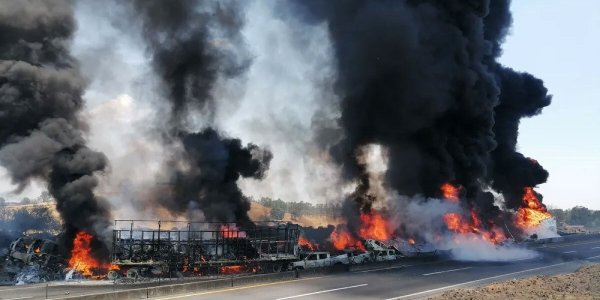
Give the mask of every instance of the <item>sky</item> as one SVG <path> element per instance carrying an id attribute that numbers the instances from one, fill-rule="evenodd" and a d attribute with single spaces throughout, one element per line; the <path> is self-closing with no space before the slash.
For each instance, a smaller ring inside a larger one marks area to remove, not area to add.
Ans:
<path id="1" fill-rule="evenodd" d="M 518 146 L 522 153 L 539 161 L 551 173 L 548 182 L 539 186 L 538 190 L 544 195 L 544 202 L 552 207 L 567 208 L 579 205 L 600 210 L 600 199 L 596 190 L 600 185 L 600 73 L 600 61 L 595 57 L 600 51 L 600 0 L 512 0 L 513 26 L 503 46 L 504 51 L 500 61 L 516 70 L 529 72 L 543 80 L 553 97 L 553 103 L 540 115 L 522 121 Z M 310 124 L 301 116 L 310 115 L 319 107 L 311 102 L 287 101 L 285 107 L 277 107 L 282 97 L 297 99 L 316 99 L 312 94 L 314 85 L 322 84 L 327 78 L 318 78 L 324 66 L 330 64 L 325 54 L 318 52 L 322 47 L 323 32 L 311 28 L 311 35 L 305 37 L 306 47 L 296 47 L 284 38 L 301 34 L 292 31 L 281 22 L 273 19 L 270 10 L 259 3 L 248 13 L 260 17 L 249 20 L 244 33 L 251 40 L 252 50 L 257 53 L 252 69 L 246 98 L 254 104 L 260 99 L 261 107 L 272 115 L 266 124 L 250 123 L 240 115 L 221 125 L 233 135 L 259 143 L 272 143 L 286 136 L 297 136 L 297 146 L 274 150 L 277 159 L 284 161 L 310 151 L 302 146 L 310 137 L 285 127 L 291 115 L 295 116 L 294 128 L 310 129 Z M 132 174 L 133 169 L 124 169 L 123 161 L 132 161 L 139 166 L 139 160 L 152 161 L 151 157 L 161 156 L 159 152 L 149 153 L 147 157 L 136 154 L 137 160 L 133 160 L 110 141 L 126 140 L 140 148 L 152 148 L 133 138 L 137 133 L 129 115 L 106 122 L 99 116 L 105 115 L 114 118 L 113 111 L 145 111 L 135 106 L 141 104 L 128 96 L 143 88 L 135 79 L 148 71 L 137 41 L 130 36 L 121 36 L 95 13 L 101 8 L 92 6 L 79 11 L 80 30 L 75 38 L 74 53 L 83 63 L 83 71 L 95 78 L 86 97 L 89 109 L 86 113 L 96 115 L 96 121 L 91 120 L 92 132 L 99 133 L 90 143 L 111 156 L 114 174 Z M 327 198 L 336 197 L 323 192 L 330 183 L 322 178 L 334 177 L 325 171 L 315 170 L 313 161 L 307 160 L 297 174 L 275 167 L 270 172 L 273 177 L 284 181 L 274 181 L 269 185 L 282 188 L 270 192 L 291 198 L 301 195 L 314 199 L 317 194 Z M 16 200 L 26 196 L 32 198 L 38 195 L 43 187 L 35 184 L 16 197 L 11 192 L 14 188 L 0 168 L 0 197 Z M 281 130 L 277 135 L 267 135 L 260 129 L 274 124 Z M 97 64 L 97 60 L 85 58 L 108 54 L 115 56 L 104 60 L 107 65 Z M 290 189 L 284 178 L 295 178 L 297 189 Z M 270 76 L 282 68 L 288 71 L 288 77 Z M 285 111 L 286 120 L 278 120 L 274 110 Z M 300 174 L 321 174 L 320 179 L 305 178 Z M 263 192 L 268 191 L 267 186 L 256 186 Z M 297 51 L 308 47 L 316 51 Z M 304 78 L 311 78 L 316 82 L 308 83 Z M 272 80 L 278 80 L 278 85 L 271 85 Z M 114 73 L 114 68 L 120 70 L 117 77 Z M 245 107 L 245 102 L 233 104 Z M 108 128 L 96 124 L 110 124 Z M 132 118 L 143 120 L 143 115 Z M 238 113 L 248 111 L 241 108 Z M 118 40 L 109 38 L 117 36 Z"/>
<path id="2" fill-rule="evenodd" d="M 549 181 L 538 188 L 544 196 L 543 202 L 553 207 L 568 208 L 579 205 L 594 209 L 600 209 L 600 197 L 598 191 L 600 187 L 600 58 L 600 1 L 592 0 L 513 0 L 512 6 L 513 20 L 512 29 L 503 46 L 504 51 L 500 61 L 516 70 L 528 72 L 543 80 L 553 98 L 552 104 L 543 110 L 542 114 L 522 121 L 520 129 L 519 148 L 522 153 L 539 161 L 550 172 Z"/>

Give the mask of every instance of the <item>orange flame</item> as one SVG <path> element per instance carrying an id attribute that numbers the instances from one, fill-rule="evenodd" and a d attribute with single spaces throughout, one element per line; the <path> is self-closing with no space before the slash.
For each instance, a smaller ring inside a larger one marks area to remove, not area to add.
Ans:
<path id="1" fill-rule="evenodd" d="M 449 183 L 444 183 L 440 188 L 442 192 L 444 198 L 452 202 L 458 202 L 459 200 L 460 187 L 455 186 Z"/>
<path id="2" fill-rule="evenodd" d="M 243 265 L 233 265 L 229 266 L 221 266 L 219 270 L 221 274 L 239 274 L 244 272 L 248 272 L 255 273 L 258 271 L 258 267 L 251 267 Z"/>
<path id="3" fill-rule="evenodd" d="M 107 274 L 99 275 L 94 275 L 94 271 L 104 273 L 109 270 L 118 270 L 119 266 L 113 264 L 100 262 L 91 255 L 91 243 L 93 236 L 87 232 L 79 231 L 76 235 L 73 241 L 73 248 L 71 251 L 71 255 L 68 264 L 69 268 L 73 269 L 81 273 L 82 275 L 96 279 L 104 278 Z"/>
<path id="4" fill-rule="evenodd" d="M 410 238 L 407 240 L 409 244 L 414 245 L 416 244 L 416 241 L 414 239 Z"/>
<path id="5" fill-rule="evenodd" d="M 220 228 L 220 232 L 224 238 L 243 238 L 247 237 L 245 232 L 240 230 L 240 228 L 234 225 L 221 225 Z"/>
<path id="6" fill-rule="evenodd" d="M 360 241 L 356 239 L 344 228 L 339 228 L 330 233 L 330 238 L 333 244 L 334 248 L 338 250 L 342 250 L 351 247 L 356 247 L 356 248 L 365 251 L 364 245 Z"/>
<path id="7" fill-rule="evenodd" d="M 307 249 L 311 251 L 314 251 L 318 248 L 308 240 L 301 235 L 300 236 L 298 241 L 298 245 Z"/>
<path id="8" fill-rule="evenodd" d="M 38 254 L 42 251 L 41 250 L 40 247 L 36 247 L 34 250 L 35 253 Z"/>
<path id="9" fill-rule="evenodd" d="M 369 213 L 361 213 L 360 217 L 361 223 L 361 227 L 358 233 L 360 237 L 364 239 L 387 240 L 391 239 L 391 234 L 386 222 L 381 214 L 373 210 Z"/>
<path id="10" fill-rule="evenodd" d="M 464 236 L 470 235 L 474 238 L 480 238 L 491 243 L 498 244 L 506 239 L 505 233 L 494 225 L 490 230 L 486 230 L 481 227 L 482 222 L 478 217 L 474 209 L 470 214 L 471 220 L 466 220 L 460 213 L 448 213 L 443 216 L 443 219 L 448 229 Z"/>
<path id="11" fill-rule="evenodd" d="M 220 268 L 220 273 L 223 274 L 237 274 L 242 272 L 242 266 L 240 265 L 234 265 L 232 266 L 224 266 Z"/>
<path id="12" fill-rule="evenodd" d="M 551 214 L 547 210 L 541 203 L 532 187 L 524 187 L 524 193 L 522 199 L 523 200 L 522 207 L 517 210 L 516 220 L 516 224 L 522 228 L 529 228 L 537 226 L 544 220 L 550 218 Z"/>
<path id="13" fill-rule="evenodd" d="M 361 212 L 360 217 L 361 224 L 357 234 L 361 239 L 387 240 L 391 239 L 392 233 L 387 222 L 381 214 L 374 210 L 372 210 L 368 213 Z M 348 232 L 346 228 L 339 227 L 331 233 L 330 237 L 335 249 L 340 250 L 350 247 L 354 247 L 361 250 L 365 250 L 363 243 Z"/>

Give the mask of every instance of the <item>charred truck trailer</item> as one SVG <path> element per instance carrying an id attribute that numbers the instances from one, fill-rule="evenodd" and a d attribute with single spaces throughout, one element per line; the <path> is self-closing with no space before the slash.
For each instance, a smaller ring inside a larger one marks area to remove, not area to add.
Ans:
<path id="1" fill-rule="evenodd" d="M 116 267 L 107 274 L 110 280 L 124 275 L 129 278 L 152 277 L 222 274 L 246 272 L 277 272 L 288 269 L 291 263 L 298 260 L 299 254 L 298 241 L 300 234 L 300 227 L 295 224 L 280 222 L 260 222 L 244 228 L 237 227 L 234 223 L 194 222 L 179 221 L 116 220 L 112 240 L 112 264 Z"/>

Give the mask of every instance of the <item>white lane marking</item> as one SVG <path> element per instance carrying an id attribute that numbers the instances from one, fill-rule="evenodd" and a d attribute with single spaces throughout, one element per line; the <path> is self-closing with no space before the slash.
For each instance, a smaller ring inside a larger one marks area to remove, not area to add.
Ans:
<path id="1" fill-rule="evenodd" d="M 326 290 L 315 292 L 298 295 L 290 296 L 281 298 L 277 298 L 276 300 L 280 300 L 296 298 L 314 295 L 319 294 L 336 291 L 341 290 L 349 289 L 354 288 L 365 286 L 369 285 L 365 283 L 366 284 L 361 284 L 357 285 L 344 287 Z"/>
<path id="2" fill-rule="evenodd" d="M 429 293 L 441 291 L 448 289 L 454 288 L 479 282 L 494 279 L 517 274 L 549 268 L 557 266 L 566 264 L 566 262 L 560 263 L 547 266 L 529 269 L 500 275 L 489 277 L 471 281 L 442 287 L 434 289 L 419 292 L 411 294 L 396 297 L 385 299 L 386 300 L 394 300 L 407 298 L 416 296 Z"/>
<path id="3" fill-rule="evenodd" d="M 470 269 L 473 267 L 464 267 L 466 268 L 462 268 L 447 270 L 435 272 L 430 273 L 422 274 L 423 276 L 427 276 L 439 274 L 450 272 L 458 271 L 463 270 Z"/>
<path id="4" fill-rule="evenodd" d="M 590 249 L 600 249 L 600 247 L 593 247 Z"/>
<path id="5" fill-rule="evenodd" d="M 355 271 L 351 273 L 363 273 L 379 271 L 386 270 L 396 269 L 400 268 L 404 268 L 409 267 L 414 265 L 403 265 L 401 266 L 389 267 L 374 269 L 371 270 Z"/>
<path id="6" fill-rule="evenodd" d="M 34 297 L 32 296 L 26 296 L 26 297 L 10 298 L 6 300 L 15 300 L 26 299 L 30 299 Z"/>
<path id="7" fill-rule="evenodd" d="M 562 252 L 565 254 L 578 252 L 575 250 L 571 250 L 573 251 L 568 251 Z"/>
<path id="8" fill-rule="evenodd" d="M 596 256 L 588 257 L 585 259 L 591 259 L 600 258 L 600 255 Z"/>

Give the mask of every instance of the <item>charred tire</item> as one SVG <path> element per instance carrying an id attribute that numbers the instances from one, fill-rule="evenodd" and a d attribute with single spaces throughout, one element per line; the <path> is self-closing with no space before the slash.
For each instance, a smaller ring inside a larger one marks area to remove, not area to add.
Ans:
<path id="1" fill-rule="evenodd" d="M 120 275 L 117 271 L 113 270 L 110 270 L 107 274 L 107 278 L 110 280 L 115 280 L 119 278 L 120 276 Z"/>
<path id="2" fill-rule="evenodd" d="M 138 279 L 140 276 L 139 272 L 137 268 L 132 268 L 128 270 L 127 269 L 126 277 L 130 279 Z"/>

